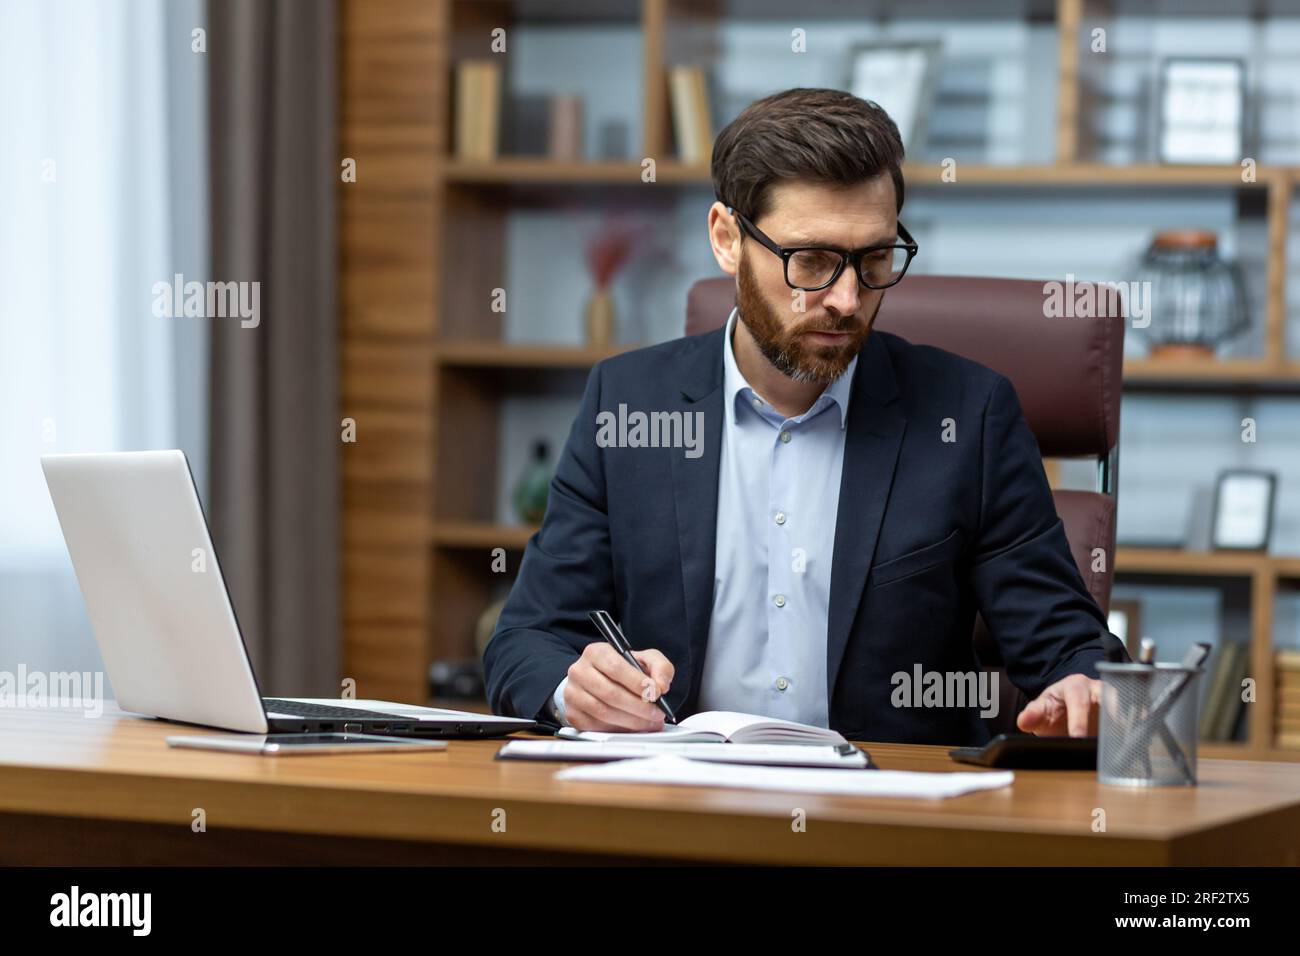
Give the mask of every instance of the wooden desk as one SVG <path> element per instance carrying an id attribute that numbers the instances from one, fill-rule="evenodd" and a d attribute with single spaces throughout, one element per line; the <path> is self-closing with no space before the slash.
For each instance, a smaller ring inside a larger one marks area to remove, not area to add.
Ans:
<path id="1" fill-rule="evenodd" d="M 416 755 L 368 755 L 275 758 L 167 748 L 164 736 L 205 731 L 108 712 L 94 720 L 70 710 L 0 710 L 0 863 L 444 863 L 697 861 L 810 864 L 1004 864 L 1100 865 L 1295 864 L 1300 856 L 1300 765 L 1226 760 L 1202 760 L 1199 788 L 1136 791 L 1101 786 L 1088 772 L 1020 772 L 1013 787 L 938 801 L 772 794 L 754 791 L 555 782 L 557 765 L 493 760 L 499 741 L 451 741 L 446 752 Z M 957 770 L 940 747 L 864 744 L 884 769 Z M 806 810 L 806 832 L 792 831 L 793 809 Z M 195 807 L 206 813 L 206 833 L 190 829 Z M 1092 832 L 1095 809 L 1106 811 L 1106 833 Z M 499 811 L 505 814 L 505 832 L 493 830 Z"/>

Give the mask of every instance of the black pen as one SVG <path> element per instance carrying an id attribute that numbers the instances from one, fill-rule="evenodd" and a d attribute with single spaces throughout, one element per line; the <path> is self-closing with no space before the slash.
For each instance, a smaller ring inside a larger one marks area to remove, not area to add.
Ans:
<path id="1" fill-rule="evenodd" d="M 630 645 L 619 626 L 608 613 L 602 610 L 589 611 L 589 617 L 602 637 L 618 651 L 621 656 L 645 676 L 650 677 L 632 652 Z M 665 715 L 667 722 L 676 725 L 677 719 L 661 695 L 654 701 Z"/>

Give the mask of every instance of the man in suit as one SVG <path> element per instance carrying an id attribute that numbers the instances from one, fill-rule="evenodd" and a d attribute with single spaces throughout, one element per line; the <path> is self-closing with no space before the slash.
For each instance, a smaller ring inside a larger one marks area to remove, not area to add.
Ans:
<path id="1" fill-rule="evenodd" d="M 716 201 L 708 212 L 709 240 L 720 268 L 737 277 L 737 304 L 724 329 L 620 355 L 595 366 L 554 477 L 544 523 L 531 542 L 483 660 L 493 711 L 595 730 L 644 731 L 663 728 L 660 694 L 680 719 L 702 710 L 733 710 L 830 727 L 851 738 L 955 745 L 985 742 L 988 699 L 975 692 L 974 614 L 981 612 L 1014 683 L 1034 699 L 1018 718 L 1022 731 L 1078 736 L 1095 732 L 1099 689 L 1094 664 L 1116 653 L 1104 616 L 1086 589 L 1071 555 L 1035 443 L 1009 380 L 975 362 L 871 328 L 888 287 L 902 280 L 917 247 L 897 218 L 903 203 L 902 147 L 896 126 L 878 106 L 837 90 L 793 89 L 756 101 L 718 136 L 711 160 Z M 586 615 L 600 607 L 620 621 L 648 678 L 601 640 Z"/>

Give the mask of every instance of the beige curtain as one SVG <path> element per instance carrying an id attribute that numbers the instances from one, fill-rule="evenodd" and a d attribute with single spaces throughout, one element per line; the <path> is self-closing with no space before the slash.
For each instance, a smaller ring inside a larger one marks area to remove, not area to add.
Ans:
<path id="1" fill-rule="evenodd" d="M 263 693 L 275 696 L 337 696 L 340 676 L 339 569 L 339 474 L 340 438 L 336 343 L 334 190 L 340 162 L 335 141 L 335 4 L 330 0 L 210 0 L 207 13 L 209 73 L 212 280 L 260 282 L 260 313 L 257 326 L 227 318 L 211 320 L 210 433 L 210 520 L 220 560 Z"/>

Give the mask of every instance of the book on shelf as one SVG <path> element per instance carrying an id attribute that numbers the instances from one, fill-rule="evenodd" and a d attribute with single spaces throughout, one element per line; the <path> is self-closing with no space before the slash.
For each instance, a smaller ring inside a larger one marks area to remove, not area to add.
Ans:
<path id="1" fill-rule="evenodd" d="M 558 161 L 580 161 L 583 157 L 583 100 L 577 95 L 552 95 L 549 100 L 548 157 Z"/>
<path id="2" fill-rule="evenodd" d="M 1223 693 L 1223 708 L 1218 717 L 1214 739 L 1220 741 L 1231 741 L 1235 739 L 1235 732 L 1245 708 L 1245 703 L 1242 698 L 1242 683 L 1248 675 L 1250 659 L 1250 648 L 1248 644 L 1239 642 L 1231 642 L 1228 646 L 1232 648 L 1229 673 L 1227 683 Z"/>
<path id="3" fill-rule="evenodd" d="M 677 65 L 669 68 L 669 84 L 674 136 L 676 140 L 678 158 L 686 164 L 706 164 L 710 161 L 713 142 L 713 124 L 709 103 L 707 77 L 702 67 Z"/>
<path id="4" fill-rule="evenodd" d="M 502 78 L 500 64 L 494 60 L 472 59 L 459 62 L 456 68 L 456 122 L 455 153 L 460 160 L 489 161 L 497 157 L 500 122 Z"/>
<path id="5" fill-rule="evenodd" d="M 1280 718 L 1300 720 L 1300 699 L 1293 698 L 1287 700 L 1277 699 L 1275 707 L 1275 714 Z"/>
<path id="6" fill-rule="evenodd" d="M 547 155 L 549 147 L 552 97 L 544 94 L 525 94 L 504 97 L 502 104 L 503 117 L 500 148 L 506 155 L 540 157 Z"/>
<path id="7" fill-rule="evenodd" d="M 1204 695 L 1199 724 L 1199 736 L 1201 740 L 1210 741 L 1215 739 L 1215 729 L 1224 705 L 1224 693 L 1230 670 L 1230 644 L 1220 643 L 1215 649 L 1209 664 L 1208 684 Z"/>
<path id="8" fill-rule="evenodd" d="M 1275 667 L 1276 693 L 1274 712 L 1274 732 L 1278 747 L 1300 747 L 1300 649 L 1281 648 L 1275 651 L 1274 663 Z"/>
<path id="9" fill-rule="evenodd" d="M 1199 728 L 1200 739 L 1207 741 L 1229 741 L 1233 739 L 1236 727 L 1244 706 L 1240 692 L 1242 679 L 1246 678 L 1249 661 L 1249 646 L 1244 643 L 1224 640 L 1220 644 L 1211 666 L 1209 686 L 1204 701 Z"/>

